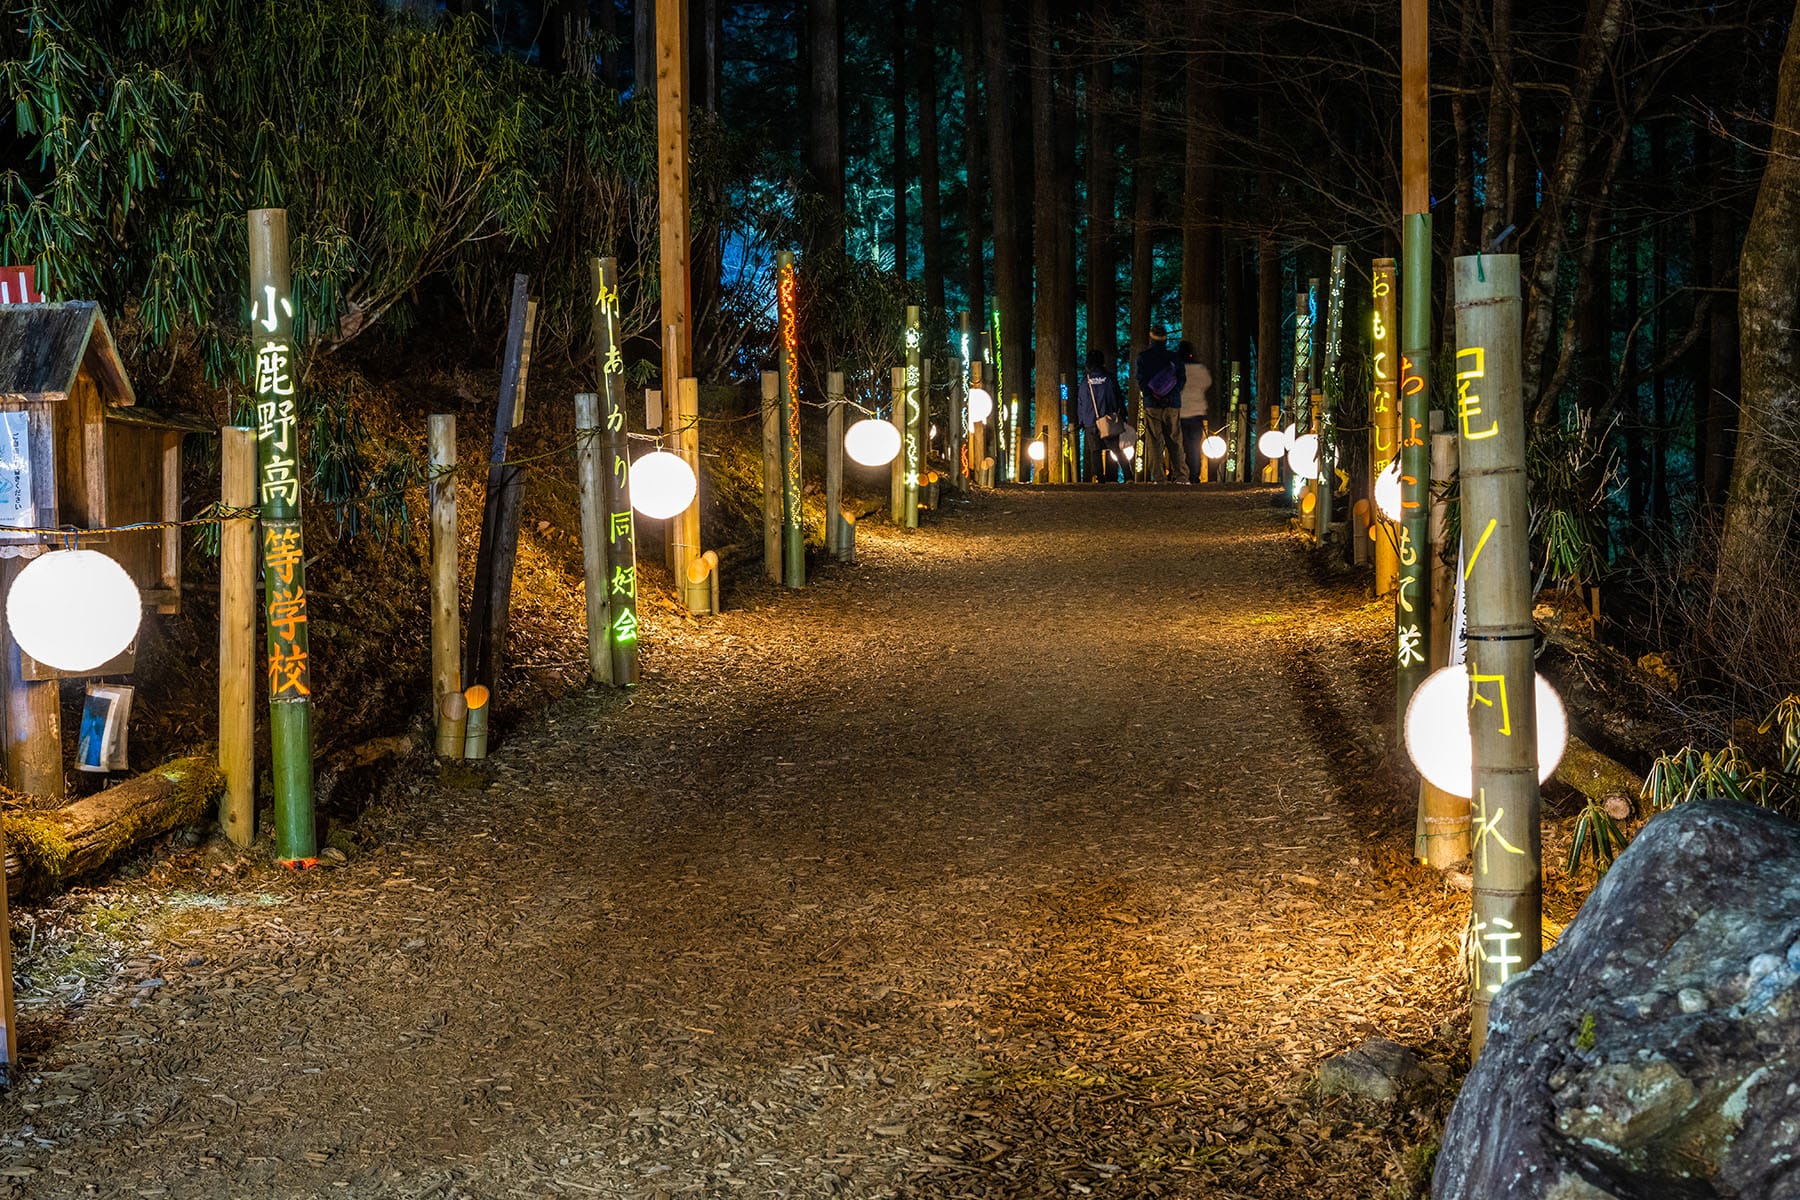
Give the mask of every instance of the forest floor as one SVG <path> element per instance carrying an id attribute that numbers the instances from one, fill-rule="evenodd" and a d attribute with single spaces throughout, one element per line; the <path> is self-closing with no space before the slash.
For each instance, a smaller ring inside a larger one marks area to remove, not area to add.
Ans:
<path id="1" fill-rule="evenodd" d="M 1416 1195 L 1463 1062 L 1458 940 L 1468 900 L 1409 859 L 1411 814 L 1386 759 L 1388 607 L 1317 575 L 1261 489 L 1116 487 L 993 492 L 909 535 L 864 525 L 858 566 L 818 565 L 804 592 L 742 586 L 723 615 L 674 632 L 672 615 L 648 627 L 642 686 L 630 695 L 584 690 L 520 726 L 485 764 L 409 781 L 362 819 L 362 849 L 339 868 L 291 875 L 216 842 L 18 914 L 25 1062 L 0 1107 L 0 1195 L 205 1197 L 1126 1196 L 1390 1197 Z M 1421 1048 L 1441 1082 L 1396 1107 L 1318 1095 L 1317 1066 L 1374 1034 Z"/>

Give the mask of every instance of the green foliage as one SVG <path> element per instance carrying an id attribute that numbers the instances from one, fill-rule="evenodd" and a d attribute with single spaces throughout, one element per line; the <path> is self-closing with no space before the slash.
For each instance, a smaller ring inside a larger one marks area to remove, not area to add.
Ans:
<path id="1" fill-rule="evenodd" d="M 1597 1026 L 1595 1014 L 1591 1011 L 1583 1011 L 1575 1043 L 1577 1049 L 1583 1051 L 1591 1051 L 1597 1043 Z"/>
<path id="2" fill-rule="evenodd" d="M 1578 874 L 1585 860 L 1590 860 L 1597 875 L 1604 875 L 1630 840 L 1620 822 L 1598 801 L 1591 798 L 1577 820 L 1565 869 L 1571 877 Z"/>
<path id="3" fill-rule="evenodd" d="M 826 370 L 844 371 L 847 398 L 871 410 L 887 402 L 888 370 L 903 361 L 902 333 L 907 303 L 916 302 L 903 278 L 869 261 L 848 257 L 840 251 L 830 250 L 809 254 L 801 265 L 798 300 L 798 320 L 801 333 L 804 374 L 822 384 Z"/>
<path id="4" fill-rule="evenodd" d="M 1604 569 L 1605 529 L 1601 515 L 1611 472 L 1604 462 L 1604 438 L 1595 436 L 1589 418 L 1576 415 L 1564 424 L 1533 427 L 1527 449 L 1528 486 L 1533 505 L 1531 533 L 1540 565 L 1539 589 L 1550 579 L 1560 588 L 1572 589 L 1598 581 Z"/>
<path id="5" fill-rule="evenodd" d="M 1691 800 L 1717 797 L 1767 806 L 1777 782 L 1749 758 L 1736 743 L 1728 741 L 1724 747 L 1715 751 L 1703 751 L 1690 744 L 1673 753 L 1658 755 L 1644 784 L 1642 795 L 1654 809 L 1660 811 Z"/>

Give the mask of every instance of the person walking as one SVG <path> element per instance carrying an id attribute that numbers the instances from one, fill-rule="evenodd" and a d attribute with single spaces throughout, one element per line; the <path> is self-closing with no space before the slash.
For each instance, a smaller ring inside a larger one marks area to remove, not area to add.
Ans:
<path id="1" fill-rule="evenodd" d="M 1098 480 L 1108 482 L 1115 482 L 1114 471 L 1127 483 L 1132 477 L 1119 443 L 1119 436 L 1124 424 L 1124 403 L 1115 379 L 1106 364 L 1105 357 L 1099 350 L 1090 350 L 1086 360 L 1086 371 L 1077 392 L 1077 420 L 1084 427 L 1089 444 L 1098 448 Z M 1114 466 L 1109 468 L 1106 455 L 1110 451 Z"/>
<path id="2" fill-rule="evenodd" d="M 1187 479 L 1190 484 L 1199 483 L 1203 457 L 1202 443 L 1205 436 L 1208 413 L 1208 391 L 1213 380 L 1207 365 L 1199 362 L 1191 341 L 1184 340 L 1179 343 L 1178 357 L 1184 369 L 1185 376 L 1180 395 L 1179 417 L 1181 442 L 1187 465 Z"/>
<path id="3" fill-rule="evenodd" d="M 1150 330 L 1150 344 L 1139 354 L 1136 365 L 1136 377 L 1142 396 L 1147 447 L 1144 451 L 1147 482 L 1160 482 L 1166 475 L 1171 482 L 1185 482 L 1188 473 L 1180 435 L 1179 415 L 1185 371 L 1178 357 L 1168 346 L 1164 328 L 1157 326 Z"/>

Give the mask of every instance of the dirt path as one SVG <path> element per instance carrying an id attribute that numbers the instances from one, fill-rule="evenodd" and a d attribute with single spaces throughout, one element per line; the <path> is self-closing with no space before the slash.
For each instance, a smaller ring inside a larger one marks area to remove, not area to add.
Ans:
<path id="1" fill-rule="evenodd" d="M 1410 1146 L 1430 1137 L 1430 1111 L 1371 1109 L 1313 1095 L 1317 1062 L 1375 1032 L 1417 1045 L 1452 1046 L 1458 901 L 1392 855 L 1406 844 L 1393 812 L 1369 808 L 1378 750 L 1357 669 L 1377 670 L 1379 615 L 1314 583 L 1261 493 L 1163 488 L 1007 493 L 913 536 L 865 536 L 862 567 L 822 569 L 802 594 L 754 590 L 679 646 L 655 651 L 629 704 L 596 692 L 565 703 L 498 753 L 485 791 L 422 784 L 387 818 L 381 845 L 339 870 L 290 879 L 268 869 L 109 885 L 72 901 L 93 941 L 127 948 L 88 996 L 55 991 L 50 963 L 27 990 L 28 1075 L 0 1105 L 0 1192 L 37 1196 L 1273 1196 L 1406 1196 Z"/>

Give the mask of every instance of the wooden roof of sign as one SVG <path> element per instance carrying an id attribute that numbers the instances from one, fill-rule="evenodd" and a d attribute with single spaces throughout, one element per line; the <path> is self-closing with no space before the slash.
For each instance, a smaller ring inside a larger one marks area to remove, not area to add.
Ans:
<path id="1" fill-rule="evenodd" d="M 84 364 L 109 407 L 133 406 L 137 400 L 109 327 L 96 301 L 70 301 L 55 303 L 0 305 L 0 402 L 60 402 L 66 400 Z"/>

